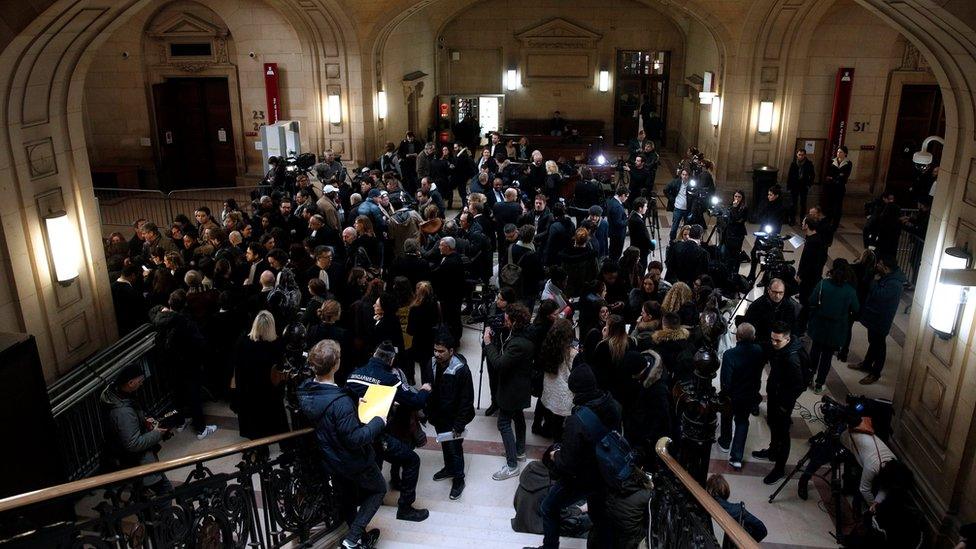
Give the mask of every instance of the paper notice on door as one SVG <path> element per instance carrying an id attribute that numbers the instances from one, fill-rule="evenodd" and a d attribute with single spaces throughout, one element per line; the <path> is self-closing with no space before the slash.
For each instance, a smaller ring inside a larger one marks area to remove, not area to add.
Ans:
<path id="1" fill-rule="evenodd" d="M 815 154 L 816 146 L 816 142 L 814 141 L 808 140 L 804 142 L 804 149 L 807 154 L 811 155 Z"/>
<path id="2" fill-rule="evenodd" d="M 227 142 L 227 133 L 225 129 L 219 129 L 217 133 L 218 139 L 219 142 L 223 143 Z"/>
<path id="3" fill-rule="evenodd" d="M 386 417 L 393 403 L 397 388 L 396 386 L 369 385 L 365 394 L 360 400 L 358 408 L 358 413 L 360 421 L 365 424 L 369 423 L 374 417 Z"/>

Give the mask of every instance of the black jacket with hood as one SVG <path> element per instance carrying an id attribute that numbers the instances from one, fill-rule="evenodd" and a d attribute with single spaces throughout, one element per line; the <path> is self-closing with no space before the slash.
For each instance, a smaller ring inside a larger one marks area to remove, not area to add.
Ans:
<path id="1" fill-rule="evenodd" d="M 358 415 L 357 402 L 350 392 L 333 384 L 321 383 L 309 378 L 300 384 L 298 391 L 299 408 L 314 427 L 316 436 L 330 473 L 350 477 L 376 464 L 373 443 L 384 430 L 384 421 L 376 416 L 367 424 L 361 424 Z"/>

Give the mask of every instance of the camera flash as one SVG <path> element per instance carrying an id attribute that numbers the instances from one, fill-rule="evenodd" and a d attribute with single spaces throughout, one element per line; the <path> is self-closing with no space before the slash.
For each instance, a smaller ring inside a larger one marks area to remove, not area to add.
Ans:
<path id="1" fill-rule="evenodd" d="M 720 201 L 719 197 L 715 196 L 714 195 L 711 199 L 711 202 L 713 205 L 717 205 L 721 202 Z"/>
<path id="2" fill-rule="evenodd" d="M 606 164 L 606 160 L 605 156 L 601 154 L 601 155 L 598 156 L 596 160 L 599 165 L 604 165 Z"/>
<path id="3" fill-rule="evenodd" d="M 774 228 L 770 225 L 766 225 L 764 226 L 764 230 L 767 234 L 771 234 L 773 229 Z"/>

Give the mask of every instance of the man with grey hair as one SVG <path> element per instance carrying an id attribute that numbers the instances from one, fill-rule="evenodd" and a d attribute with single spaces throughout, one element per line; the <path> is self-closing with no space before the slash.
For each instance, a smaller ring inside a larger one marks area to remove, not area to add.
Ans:
<path id="1" fill-rule="evenodd" d="M 450 331 L 455 340 L 459 341 L 461 336 L 461 309 L 466 290 L 464 265 L 462 261 L 461 254 L 457 253 L 457 242 L 454 237 L 447 236 L 440 239 L 438 247 L 441 257 L 440 261 L 431 272 L 431 279 L 435 293 L 441 305 L 443 321 Z"/>
<path id="2" fill-rule="evenodd" d="M 721 394 L 730 400 L 729 410 L 721 412 L 721 432 L 718 442 L 720 449 L 724 452 L 730 452 L 729 463 L 733 469 L 740 470 L 749 426 L 749 415 L 761 400 L 760 392 L 761 376 L 765 360 L 763 349 L 755 342 L 756 330 L 752 324 L 743 321 L 736 329 L 736 345 L 723 353 L 720 378 Z"/>
<path id="3" fill-rule="evenodd" d="M 378 529 L 366 530 L 367 526 L 382 504 L 387 489 L 385 480 L 375 458 L 374 443 L 383 433 L 386 422 L 385 416 L 376 416 L 364 425 L 358 418 L 358 403 L 351 393 L 338 386 L 334 377 L 340 363 L 341 351 L 339 344 L 332 340 L 323 340 L 313 346 L 308 355 L 308 363 L 315 375 L 314 379 L 307 379 L 300 384 L 297 390 L 299 408 L 314 427 L 325 465 L 340 496 L 336 500 L 341 509 L 341 515 L 348 523 L 348 531 L 341 545 L 345 548 L 373 547 L 380 533 Z"/>

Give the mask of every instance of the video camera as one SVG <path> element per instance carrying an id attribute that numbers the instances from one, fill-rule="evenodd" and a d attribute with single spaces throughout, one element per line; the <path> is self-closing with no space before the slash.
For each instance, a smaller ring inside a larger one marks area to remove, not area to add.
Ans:
<path id="1" fill-rule="evenodd" d="M 826 395 L 821 398 L 820 416 L 828 429 L 838 434 L 849 428 L 856 427 L 864 417 L 870 418 L 875 435 L 883 440 L 887 439 L 891 432 L 891 423 L 893 415 L 893 408 L 891 402 L 883 400 L 870 398 L 863 395 L 848 394 L 843 403 Z"/>

